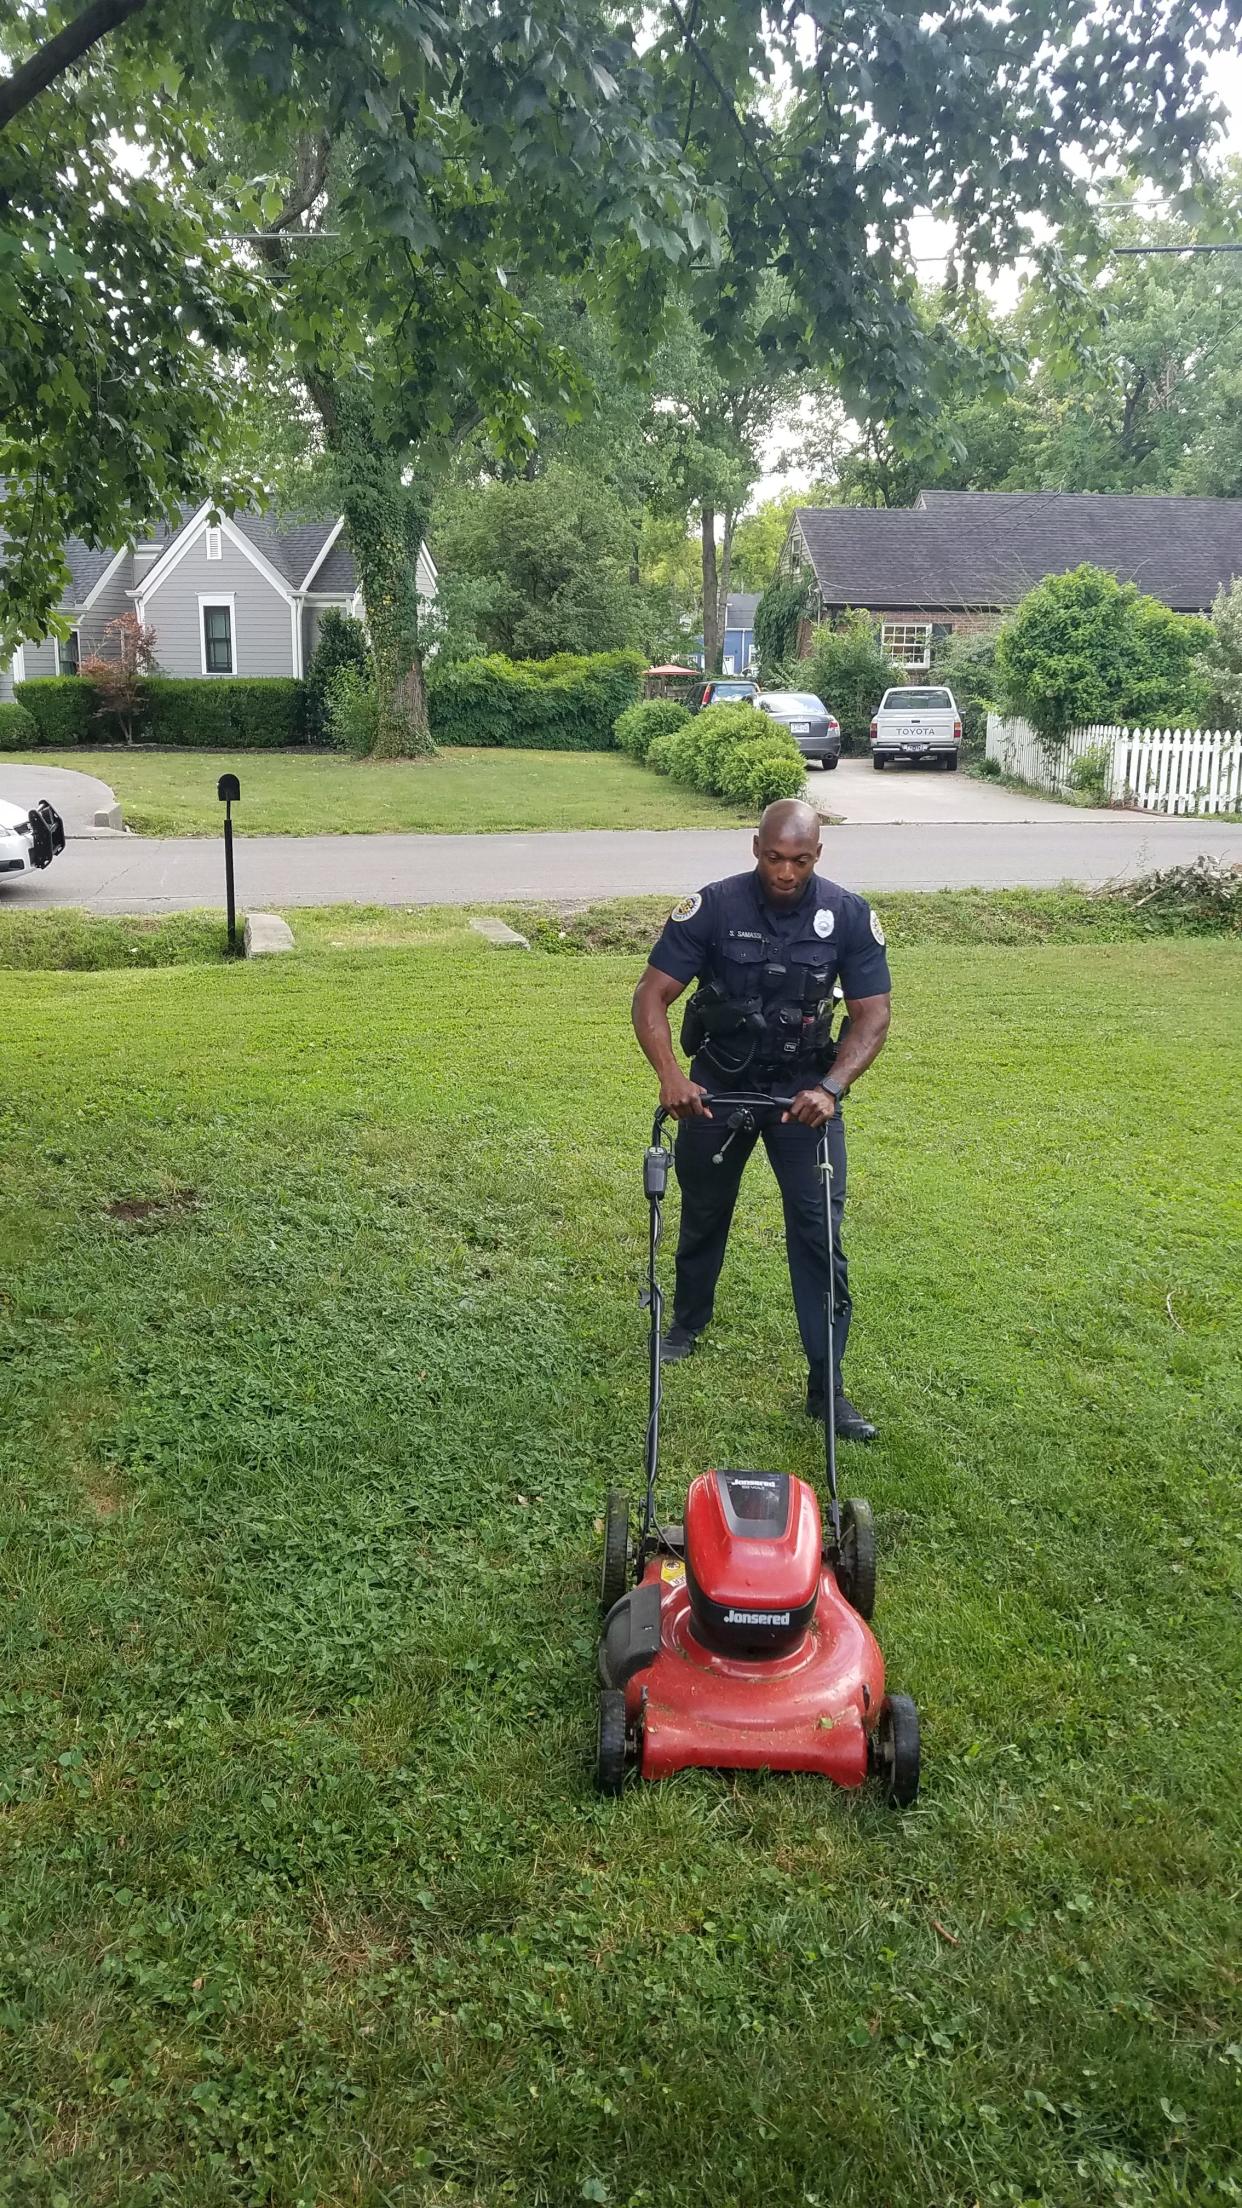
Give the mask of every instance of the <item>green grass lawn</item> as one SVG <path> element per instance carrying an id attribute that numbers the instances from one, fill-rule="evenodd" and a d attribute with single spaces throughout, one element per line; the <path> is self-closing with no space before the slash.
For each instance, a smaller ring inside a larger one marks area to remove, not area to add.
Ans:
<path id="1" fill-rule="evenodd" d="M 39 752 L 40 761 L 93 774 L 115 789 L 128 827 L 147 836 L 218 836 L 223 812 L 215 794 L 222 771 L 236 771 L 243 793 L 233 818 L 239 835 L 410 832 L 442 833 L 720 826 L 751 816 L 724 802 L 672 783 L 618 753 L 446 748 L 430 760 L 359 762 L 328 753 L 241 753 L 131 750 L 122 748 Z"/>
<path id="2" fill-rule="evenodd" d="M 1239 1823 L 1239 949 L 1219 942 L 905 950 L 891 1047 L 851 1105 L 852 1390 L 884 1433 L 848 1476 L 876 1504 L 882 1553 L 877 1623 L 893 1685 L 914 1692 L 924 1715 L 925 1791 L 907 1818 L 809 1781 L 693 1776 L 602 1806 L 591 1795 L 597 1511 L 606 1484 L 636 1481 L 644 1422 L 641 1151 L 653 1096 L 625 1024 L 635 957 L 494 954 L 459 927 L 432 943 L 165 971 L 0 974 L 0 1433 L 5 1635 L 0 1743 L 0 2199 L 19 2208 L 579 2208 L 1194 2208 L 1238 2199 L 1242 2046 L 1235 1909 Z M 747 1178 L 713 1336 L 666 1388 L 667 1496 L 706 1462 L 774 1464 L 815 1475 L 774 1190 L 761 1159 Z"/>

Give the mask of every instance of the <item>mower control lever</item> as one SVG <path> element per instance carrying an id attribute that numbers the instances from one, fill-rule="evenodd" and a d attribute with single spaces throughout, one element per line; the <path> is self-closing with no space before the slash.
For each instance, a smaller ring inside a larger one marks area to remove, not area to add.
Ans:
<path id="1" fill-rule="evenodd" d="M 666 1193 L 670 1152 L 663 1144 L 655 1143 L 644 1152 L 644 1192 L 648 1199 L 662 1199 Z"/>

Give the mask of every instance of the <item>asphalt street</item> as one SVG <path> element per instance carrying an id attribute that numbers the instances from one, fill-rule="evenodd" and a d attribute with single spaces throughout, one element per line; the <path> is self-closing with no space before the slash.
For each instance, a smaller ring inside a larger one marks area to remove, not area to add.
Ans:
<path id="1" fill-rule="evenodd" d="M 258 911 L 340 903 L 403 905 L 595 900 L 647 893 L 675 896 L 751 864 L 751 837 L 744 829 L 459 836 L 247 837 L 236 843 L 238 907 Z M 1097 814 L 1050 806 L 1044 819 L 826 826 L 821 871 L 851 887 L 877 894 L 897 889 L 1053 887 L 1063 883 L 1097 884 L 1214 854 L 1242 864 L 1242 825 L 1137 814 Z M 102 914 L 144 913 L 223 905 L 223 856 L 217 840 L 112 838 L 72 842 L 49 870 L 0 889 L 2 909 L 77 906 Z"/>

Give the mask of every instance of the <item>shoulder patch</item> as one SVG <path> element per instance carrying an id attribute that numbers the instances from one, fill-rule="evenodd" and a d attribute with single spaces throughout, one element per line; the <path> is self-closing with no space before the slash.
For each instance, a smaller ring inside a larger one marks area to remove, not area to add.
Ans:
<path id="1" fill-rule="evenodd" d="M 813 922 L 814 932 L 822 939 L 826 939 L 833 934 L 835 923 L 835 914 L 833 910 L 825 907 L 820 909 L 815 913 Z"/>
<path id="2" fill-rule="evenodd" d="M 885 934 L 878 915 L 872 908 L 869 915 L 871 932 L 877 944 L 883 948 L 886 944 Z"/>
<path id="3" fill-rule="evenodd" d="M 669 917 L 673 922 L 683 922 L 693 918 L 702 906 L 702 897 L 700 893 L 694 893 L 680 901 L 672 910 Z"/>

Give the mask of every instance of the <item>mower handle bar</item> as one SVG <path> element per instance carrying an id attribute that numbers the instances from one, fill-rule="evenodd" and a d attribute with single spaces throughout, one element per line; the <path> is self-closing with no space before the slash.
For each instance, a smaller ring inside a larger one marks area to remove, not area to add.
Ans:
<path id="1" fill-rule="evenodd" d="M 714 1092 L 704 1091 L 701 1099 L 707 1106 L 735 1106 L 741 1108 L 775 1109 L 788 1110 L 794 1101 L 794 1095 L 787 1096 L 753 1092 Z M 658 1139 L 660 1132 L 669 1119 L 677 1116 L 662 1105 L 657 1108 L 653 1126 L 653 1140 Z"/>

